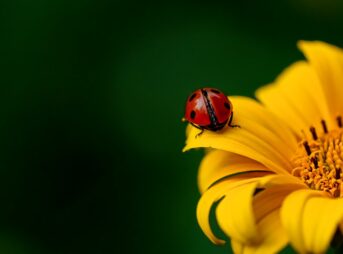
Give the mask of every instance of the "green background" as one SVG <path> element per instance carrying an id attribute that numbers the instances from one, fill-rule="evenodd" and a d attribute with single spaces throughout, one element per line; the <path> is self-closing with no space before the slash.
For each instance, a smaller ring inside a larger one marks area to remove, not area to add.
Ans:
<path id="1" fill-rule="evenodd" d="M 0 4 L 0 111 L 0 253 L 7 253 L 186 253 L 230 253 L 230 246 L 220 247 L 211 244 L 198 227 L 195 216 L 195 210 L 199 195 L 196 183 L 197 169 L 202 155 L 201 151 L 181 153 L 185 138 L 185 124 L 181 122 L 186 98 L 194 89 L 204 86 L 215 86 L 231 95 L 252 96 L 256 88 L 273 80 L 282 69 L 303 55 L 295 48 L 298 39 L 321 40 L 343 47 L 343 5 L 338 1 L 161 1 L 157 2 L 141 1 L 52 0 L 48 1 L 2 0 Z"/>

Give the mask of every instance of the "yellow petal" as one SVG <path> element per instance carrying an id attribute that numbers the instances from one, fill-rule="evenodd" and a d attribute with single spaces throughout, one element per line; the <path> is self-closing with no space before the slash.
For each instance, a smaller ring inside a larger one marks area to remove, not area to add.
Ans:
<path id="1" fill-rule="evenodd" d="M 262 172 L 273 173 L 261 164 L 248 158 L 239 155 L 224 151 L 220 150 L 212 150 L 205 156 L 200 165 L 198 176 L 198 182 L 201 194 L 202 193 L 215 182 L 223 178 L 237 174 L 242 173 L 261 171 Z"/>
<path id="2" fill-rule="evenodd" d="M 238 186 L 244 185 L 250 183 L 255 182 L 260 178 L 254 178 L 249 174 L 246 174 L 235 177 L 232 177 L 217 184 L 212 187 L 205 192 L 201 197 L 198 203 L 197 208 L 197 219 L 200 226 L 202 230 L 205 234 L 213 243 L 218 244 L 223 244 L 226 242 L 218 238 L 213 234 L 209 221 L 209 216 L 211 208 L 215 202 L 219 201 L 226 193 L 229 190 Z"/>
<path id="3" fill-rule="evenodd" d="M 284 199 L 292 192 L 302 188 L 308 188 L 304 185 L 295 181 L 294 183 L 291 176 L 284 184 L 280 184 L 281 178 L 273 180 L 277 182 L 272 181 L 266 185 L 266 189 L 258 193 L 255 197 L 253 202 L 253 206 L 256 222 L 257 220 L 259 234 L 262 240 L 258 245 L 247 245 L 242 253 L 248 254 L 249 253 L 278 253 L 281 249 L 285 247 L 288 242 L 288 237 L 286 232 L 282 226 L 281 223 L 279 211 Z M 276 185 L 268 186 L 275 183 Z"/>
<path id="4" fill-rule="evenodd" d="M 257 245 L 251 245 L 243 246 L 241 253 L 244 254 L 258 254 L 273 253 L 277 253 L 286 246 L 288 242 L 288 238 L 286 233 L 281 224 L 279 214 L 279 210 L 275 210 L 270 213 L 260 221 L 258 225 L 258 229 L 261 239 L 264 239 Z"/>
<path id="5" fill-rule="evenodd" d="M 294 150 L 297 146 L 297 142 L 296 138 L 289 128 L 285 128 L 284 123 L 280 119 L 280 118 L 271 113 L 259 103 L 257 101 L 247 97 L 238 96 L 234 96 L 229 98 L 235 107 L 234 110 L 235 111 L 234 116 L 238 110 L 239 111 L 240 117 L 240 122 L 246 120 L 251 123 L 247 126 L 252 126 L 254 127 L 249 129 L 249 131 L 259 137 L 268 138 L 271 145 L 276 149 L 282 148 L 286 154 L 286 157 L 293 155 Z"/>
<path id="6" fill-rule="evenodd" d="M 292 176 L 288 174 L 289 175 L 270 175 L 259 179 L 259 186 L 261 187 L 265 187 L 267 188 L 278 185 L 293 184 L 301 185 L 307 187 L 299 178 L 295 177 Z"/>
<path id="7" fill-rule="evenodd" d="M 258 230 L 260 235 L 263 240 L 259 244 L 255 245 L 245 245 L 236 240 L 231 239 L 231 246 L 235 254 L 258 254 L 273 253 L 277 253 L 286 246 L 288 242 L 288 238 L 286 233 L 282 226 L 280 221 L 279 210 L 274 210 L 261 220 L 258 224 Z"/>
<path id="8" fill-rule="evenodd" d="M 259 183 L 256 182 L 240 186 L 230 190 L 220 203 L 218 205 L 216 211 L 216 217 L 219 225 L 225 234 L 238 241 L 244 244 L 258 243 L 259 237 L 253 213 L 251 198 L 253 195 L 258 184 Z"/>
<path id="9" fill-rule="evenodd" d="M 256 222 L 260 221 L 270 213 L 279 207 L 286 195 L 295 190 L 307 187 L 297 179 L 291 176 L 276 176 L 273 175 L 261 177 L 257 182 L 252 182 L 248 184 L 237 186 L 229 190 L 227 190 L 225 196 L 218 205 L 216 211 L 218 223 L 222 230 L 230 237 L 246 245 L 256 245 L 263 241 L 260 234 L 257 229 Z M 255 196 L 253 195 L 256 189 L 257 188 L 267 188 Z"/>
<path id="10" fill-rule="evenodd" d="M 312 251 L 308 249 L 309 239 L 313 239 L 313 234 L 322 234 L 322 232 L 318 231 L 314 228 L 313 231 L 309 232 L 309 227 L 308 223 L 312 224 L 315 228 L 318 222 L 319 221 L 313 220 L 313 216 L 322 215 L 322 218 L 328 222 L 332 219 L 331 214 L 327 214 L 323 212 L 324 207 L 320 207 L 316 210 L 309 211 L 307 207 L 310 200 L 316 198 L 324 196 L 323 192 L 311 190 L 299 190 L 289 195 L 285 200 L 281 209 L 281 217 L 282 223 L 288 234 L 290 241 L 292 245 L 298 252 L 303 253 L 307 253 Z M 327 244 L 323 240 L 320 244 Z M 325 237 L 331 237 L 329 236 L 322 236 Z"/>
<path id="11" fill-rule="evenodd" d="M 321 86 L 324 93 L 325 98 L 321 104 L 327 104 L 331 113 L 334 118 L 338 114 L 342 114 L 343 104 L 343 85 L 342 87 L 343 79 L 343 50 L 331 45 L 323 42 L 317 41 L 310 42 L 300 41 L 299 44 L 299 48 L 304 52 L 305 56 L 309 59 L 310 65 L 314 68 L 321 82 Z"/>
<path id="12" fill-rule="evenodd" d="M 307 188 L 308 187 L 299 182 L 293 182 L 292 180 L 286 182 L 283 184 L 276 182 L 272 184 L 277 184 L 268 188 L 266 184 L 266 189 L 257 194 L 254 198 L 253 205 L 254 213 L 257 222 L 264 217 L 269 213 L 274 210 L 278 209 L 282 205 L 283 201 L 288 195 L 294 191 Z"/>
<path id="13" fill-rule="evenodd" d="M 259 232 L 263 240 L 258 246 L 253 249 L 255 249 L 253 253 L 258 254 L 270 253 L 274 253 L 278 252 L 285 247 L 288 242 L 288 238 L 286 233 L 282 227 L 279 214 L 279 210 L 275 210 L 270 213 L 260 221 L 258 226 Z"/>
<path id="14" fill-rule="evenodd" d="M 321 131 L 321 120 L 325 119 L 329 128 L 331 125 L 331 118 L 326 104 L 323 100 L 324 96 L 320 82 L 313 69 L 303 60 L 292 65 L 283 72 L 277 79 L 274 84 L 268 85 L 257 90 L 256 93 L 257 98 L 269 109 L 283 120 L 286 125 L 290 128 L 300 137 L 301 135 L 301 130 L 308 130 L 310 126 L 314 126 Z"/>
<path id="15" fill-rule="evenodd" d="M 316 197 L 308 200 L 303 213 L 303 227 L 305 247 L 308 252 L 317 253 L 324 253 L 329 247 L 329 245 L 341 220 L 343 219 L 343 199 L 334 199 L 322 197 Z"/>
<path id="16" fill-rule="evenodd" d="M 205 131 L 201 136 L 196 137 L 199 132 L 196 128 L 192 128 L 189 133 L 184 151 L 194 148 L 205 147 L 210 147 L 238 154 L 259 162 L 275 172 L 282 174 L 288 174 L 292 167 L 290 163 L 290 157 L 296 142 L 295 137 L 289 133 L 288 142 L 293 144 L 291 149 L 290 144 L 286 143 L 283 136 L 277 133 L 284 131 L 285 135 L 287 134 L 287 128 L 276 127 L 281 123 L 259 104 L 250 99 L 241 97 L 233 97 L 231 101 L 237 106 L 234 110 L 234 124 L 239 124 L 242 128 L 226 128 L 220 132 Z M 244 105 L 248 103 L 255 105 L 254 107 Z M 256 117 L 267 113 L 266 117 Z M 268 118 L 273 124 L 263 120 Z"/>
<path id="17" fill-rule="evenodd" d="M 257 138 L 252 135 L 245 130 L 234 129 L 226 135 L 221 135 L 217 133 L 207 132 L 203 133 L 202 136 L 196 139 L 192 137 L 197 135 L 197 130 L 193 130 L 190 135 L 189 141 L 184 150 L 185 151 L 193 148 L 208 147 L 217 149 L 224 150 L 244 156 L 250 158 L 259 162 L 263 164 L 270 169 L 281 174 L 288 174 L 287 169 L 289 170 L 290 166 L 283 162 L 279 157 L 264 141 Z"/>
<path id="18" fill-rule="evenodd" d="M 231 247 L 233 251 L 233 253 L 238 254 L 242 254 L 244 249 L 244 245 L 238 241 L 234 239 L 230 239 L 231 241 Z"/>

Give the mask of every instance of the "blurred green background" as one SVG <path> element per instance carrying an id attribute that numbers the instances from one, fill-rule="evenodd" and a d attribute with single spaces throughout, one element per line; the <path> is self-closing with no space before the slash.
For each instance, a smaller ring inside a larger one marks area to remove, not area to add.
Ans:
<path id="1" fill-rule="evenodd" d="M 183 154 L 185 124 L 181 122 L 186 97 L 196 88 L 204 86 L 218 87 L 228 94 L 252 96 L 256 87 L 271 82 L 282 69 L 303 55 L 295 48 L 298 39 L 317 39 L 343 46 L 343 4 L 339 1 L 213 1 L 164 1 L 154 2 L 133 0 L 129 1 L 63 0 L 1 0 L 0 5 L 0 48 L 1 52 L 0 101 L 1 116 L 0 121 L 0 253 L 67 253 L 230 253 L 230 246 L 219 247 L 212 245 L 202 233 L 196 222 L 195 210 L 199 195 L 196 183 L 197 170 L 202 154 L 201 150 Z"/>

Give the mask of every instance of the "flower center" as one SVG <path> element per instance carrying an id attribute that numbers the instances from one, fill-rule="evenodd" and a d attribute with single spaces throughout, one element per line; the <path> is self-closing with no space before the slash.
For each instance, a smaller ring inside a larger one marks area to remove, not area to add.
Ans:
<path id="1" fill-rule="evenodd" d="M 329 193 L 334 197 L 343 197 L 343 188 L 342 184 L 343 176 L 343 138 L 342 117 L 338 116 L 337 119 L 338 128 L 334 130 L 328 131 L 326 124 L 324 120 L 321 121 L 323 132 L 322 134 L 318 136 L 315 127 L 310 128 L 312 138 L 305 138 L 301 142 L 299 148 L 293 161 L 294 169 L 292 170 L 292 174 L 298 177 L 312 189 L 317 190 L 325 191 Z"/>

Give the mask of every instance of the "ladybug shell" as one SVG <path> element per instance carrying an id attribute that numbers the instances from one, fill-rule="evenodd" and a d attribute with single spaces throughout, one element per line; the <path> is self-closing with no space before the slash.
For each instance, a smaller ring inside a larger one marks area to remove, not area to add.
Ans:
<path id="1" fill-rule="evenodd" d="M 218 130 L 222 129 L 227 122 L 232 116 L 232 105 L 226 95 L 217 89 L 213 88 L 203 88 L 195 91 L 189 96 L 186 105 L 185 119 L 191 123 L 201 128 L 212 130 Z"/>

